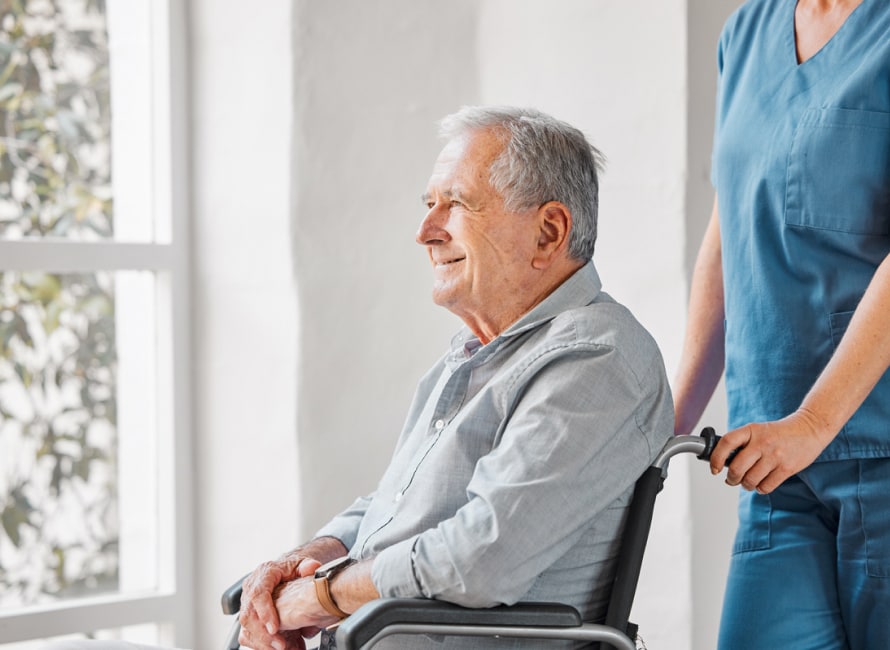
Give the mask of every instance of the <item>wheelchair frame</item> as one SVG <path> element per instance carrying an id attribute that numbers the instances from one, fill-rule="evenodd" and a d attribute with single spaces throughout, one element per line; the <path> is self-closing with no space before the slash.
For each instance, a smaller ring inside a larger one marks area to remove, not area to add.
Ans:
<path id="1" fill-rule="evenodd" d="M 601 624 L 584 623 L 578 610 L 566 604 L 526 602 L 484 609 L 471 609 L 438 600 L 381 598 L 366 604 L 338 625 L 336 636 L 337 650 L 354 650 L 370 647 L 388 636 L 408 634 L 430 634 L 456 636 L 531 638 L 553 640 L 573 640 L 604 643 L 620 650 L 636 650 L 637 626 L 629 620 L 653 517 L 656 498 L 663 487 L 670 460 L 681 453 L 694 453 L 699 459 L 707 461 L 719 439 L 713 428 L 707 427 L 697 436 L 680 436 L 670 439 L 653 462 L 636 482 L 624 532 L 605 621 Z M 223 593 L 222 603 L 224 614 L 236 614 L 240 608 L 241 584 L 241 579 Z M 237 620 L 226 641 L 225 650 L 238 650 L 239 625 Z"/>

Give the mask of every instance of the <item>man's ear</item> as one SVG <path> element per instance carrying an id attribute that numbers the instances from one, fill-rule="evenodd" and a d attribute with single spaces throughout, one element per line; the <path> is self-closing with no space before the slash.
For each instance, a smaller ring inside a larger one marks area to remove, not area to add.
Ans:
<path id="1" fill-rule="evenodd" d="M 559 258 L 568 245 L 568 240 L 572 225 L 572 218 L 570 210 L 562 203 L 555 201 L 551 201 L 542 205 L 538 210 L 539 235 L 536 253 L 533 259 L 533 268 L 544 270 Z"/>

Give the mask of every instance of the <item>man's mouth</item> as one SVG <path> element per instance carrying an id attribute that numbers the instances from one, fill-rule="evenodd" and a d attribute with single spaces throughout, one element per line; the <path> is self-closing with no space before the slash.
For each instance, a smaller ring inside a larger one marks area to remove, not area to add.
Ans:
<path id="1" fill-rule="evenodd" d="M 446 260 L 437 261 L 433 264 L 436 268 L 440 268 L 445 267 L 464 260 L 464 257 L 455 258 Z"/>

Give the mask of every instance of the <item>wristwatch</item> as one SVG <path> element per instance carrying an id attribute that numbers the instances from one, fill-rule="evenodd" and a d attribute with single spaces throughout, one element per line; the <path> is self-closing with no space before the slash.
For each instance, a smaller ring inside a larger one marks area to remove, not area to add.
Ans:
<path id="1" fill-rule="evenodd" d="M 314 575 L 314 581 L 317 598 L 322 607 L 329 613 L 340 619 L 346 618 L 348 614 L 344 612 L 337 606 L 332 597 L 330 591 L 330 582 L 337 574 L 357 561 L 347 556 L 343 556 L 327 563 L 318 568 Z"/>

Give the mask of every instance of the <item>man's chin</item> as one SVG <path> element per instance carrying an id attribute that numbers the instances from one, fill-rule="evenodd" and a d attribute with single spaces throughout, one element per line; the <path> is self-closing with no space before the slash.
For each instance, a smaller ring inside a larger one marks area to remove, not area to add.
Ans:
<path id="1" fill-rule="evenodd" d="M 434 288 L 431 295 L 433 303 L 438 306 L 443 308 L 450 309 L 450 303 L 446 295 L 442 292 L 438 291 Z"/>
<path id="2" fill-rule="evenodd" d="M 458 295 L 453 291 L 442 291 L 434 288 L 432 292 L 432 299 L 434 304 L 447 310 L 462 320 L 465 314 L 464 303 L 460 300 Z"/>

